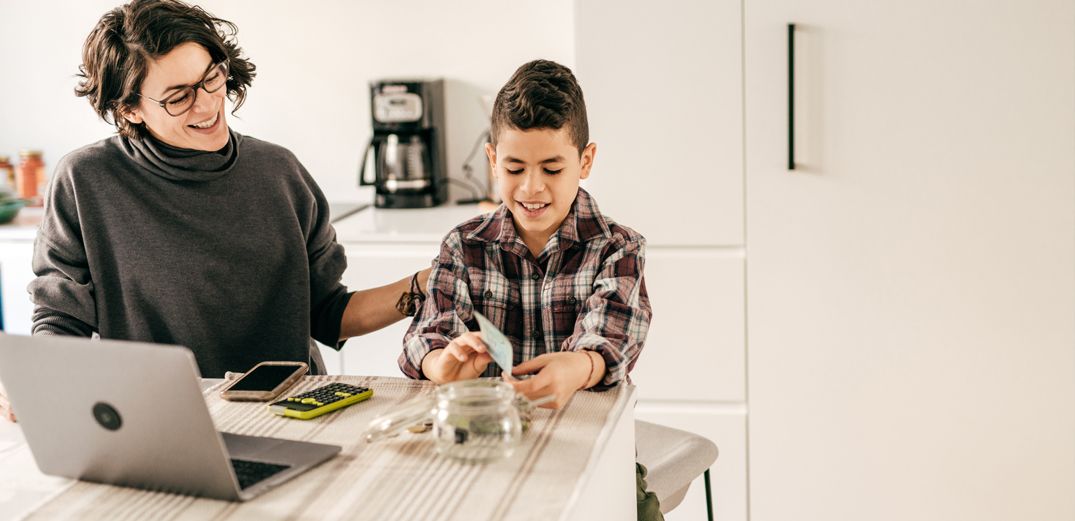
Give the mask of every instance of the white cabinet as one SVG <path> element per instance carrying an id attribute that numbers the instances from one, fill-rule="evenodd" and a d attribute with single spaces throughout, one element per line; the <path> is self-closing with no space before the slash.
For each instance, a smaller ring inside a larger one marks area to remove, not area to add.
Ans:
<path id="1" fill-rule="evenodd" d="M 646 345 L 632 375 L 639 389 L 638 417 L 698 433 L 716 442 L 721 454 L 712 470 L 716 518 L 726 520 L 747 519 L 746 384 L 743 163 L 742 4 L 734 0 L 686 0 L 654 1 L 580 0 L 576 2 L 576 73 L 586 97 L 591 139 L 598 145 L 593 174 L 585 183 L 605 214 L 643 234 L 648 240 L 646 278 L 654 315 Z M 699 481 L 681 507 L 667 516 L 668 521 L 704 519 L 704 495 Z"/>
<path id="2" fill-rule="evenodd" d="M 1072 520 L 1075 513 L 1075 218 L 1075 5 L 1070 0 L 981 3 L 922 1 L 849 2 L 778 0 L 746 3 L 745 36 L 749 374 L 750 513 L 752 521 L 813 520 Z M 788 171 L 787 24 L 795 21 L 795 133 L 798 170 Z"/>
<path id="3" fill-rule="evenodd" d="M 576 2 L 576 75 L 584 92 L 589 118 L 590 138 L 598 145 L 592 175 L 584 184 L 594 194 L 602 211 L 646 236 L 651 246 L 741 245 L 743 241 L 741 6 L 737 0 L 668 0 L 660 2 L 637 0 L 580 0 Z"/>
<path id="4" fill-rule="evenodd" d="M 647 253 L 645 270 L 646 282 L 654 314 L 645 347 L 632 374 L 633 382 L 639 386 L 639 401 L 741 402 L 745 400 L 744 298 L 744 261 L 741 249 L 717 250 L 668 249 L 650 248 Z"/>
<path id="5" fill-rule="evenodd" d="M 33 306 L 26 288 L 35 276 L 32 269 L 33 239 L 16 239 L 0 240 L 0 295 L 3 318 L 3 332 L 10 334 L 29 335 L 32 329 L 32 318 Z"/>
<path id="6" fill-rule="evenodd" d="M 13 221 L 0 226 L 0 309 L 3 319 L 3 329 L 5 333 L 27 335 L 31 333 L 33 305 L 26 288 L 35 277 L 32 267 L 33 248 L 37 230 L 43 215 L 43 207 L 28 207 L 22 209 Z"/>
<path id="7" fill-rule="evenodd" d="M 348 268 L 343 277 L 343 283 L 354 291 L 392 283 L 416 271 L 429 267 L 439 251 L 440 241 L 423 244 L 363 243 L 352 242 L 344 243 L 347 252 Z M 350 375 L 403 376 L 397 362 L 402 350 L 402 341 L 412 319 L 407 317 L 401 321 L 375 332 L 349 339 L 340 353 L 342 358 L 341 373 Z"/>
<path id="8" fill-rule="evenodd" d="M 391 283 L 430 266 L 439 253 L 442 239 L 452 228 L 481 213 L 477 206 L 446 206 L 433 208 L 396 210 L 372 208 L 361 211 L 334 224 L 338 242 L 345 248 L 348 264 L 342 282 L 352 290 L 362 290 Z M 406 318 L 381 330 L 348 340 L 338 355 L 342 374 L 392 376 L 402 376 L 397 361 L 402 351 L 402 339 L 412 319 Z"/>

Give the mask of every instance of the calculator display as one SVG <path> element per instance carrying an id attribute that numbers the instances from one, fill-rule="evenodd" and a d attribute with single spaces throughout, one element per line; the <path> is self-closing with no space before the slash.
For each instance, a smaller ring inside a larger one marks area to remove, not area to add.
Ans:
<path id="1" fill-rule="evenodd" d="M 272 391 L 279 385 L 298 370 L 303 370 L 299 365 L 260 365 L 253 370 L 247 373 L 233 385 L 228 389 L 232 391 Z"/>

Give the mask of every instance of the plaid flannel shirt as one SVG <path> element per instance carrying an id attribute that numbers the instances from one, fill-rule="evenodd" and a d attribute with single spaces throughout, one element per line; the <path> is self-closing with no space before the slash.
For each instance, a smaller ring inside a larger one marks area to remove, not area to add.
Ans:
<path id="1" fill-rule="evenodd" d="M 428 297 L 410 325 L 399 361 L 402 371 L 411 378 L 424 378 L 421 368 L 422 359 L 433 349 L 443 348 L 456 336 L 479 329 L 472 313 L 476 309 L 492 321 L 510 340 L 514 349 L 513 358 L 515 365 L 547 352 L 593 350 L 604 358 L 607 373 L 597 388 L 607 388 L 625 380 L 643 346 L 651 318 L 651 309 L 644 281 L 645 240 L 640 234 L 601 215 L 593 198 L 581 187 L 570 212 L 536 259 L 516 232 L 511 214 L 503 204 L 495 212 L 477 217 L 454 228 L 445 238 L 428 282 Z M 501 370 L 491 362 L 482 376 L 498 376 Z"/>

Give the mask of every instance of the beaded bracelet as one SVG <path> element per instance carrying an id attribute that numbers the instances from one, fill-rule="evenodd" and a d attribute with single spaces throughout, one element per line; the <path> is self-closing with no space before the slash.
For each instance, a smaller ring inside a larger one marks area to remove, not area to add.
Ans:
<path id="1" fill-rule="evenodd" d="M 592 379 L 595 369 L 595 365 L 592 357 L 590 356 L 591 350 L 582 350 L 581 353 L 585 355 L 590 363 L 590 369 L 588 375 L 586 379 L 582 385 L 578 390 L 583 390 L 587 388 L 589 383 Z"/>

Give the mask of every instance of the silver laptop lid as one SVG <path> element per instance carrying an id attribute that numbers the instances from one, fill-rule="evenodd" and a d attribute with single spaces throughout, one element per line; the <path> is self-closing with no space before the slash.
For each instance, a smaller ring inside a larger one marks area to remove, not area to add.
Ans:
<path id="1" fill-rule="evenodd" d="M 211 419 L 197 380 L 199 373 L 192 353 L 183 347 L 120 341 L 92 341 L 82 338 L 0 335 L 0 381 L 5 387 L 38 467 L 45 473 L 91 481 L 235 500 L 240 498 L 224 445 Z"/>

